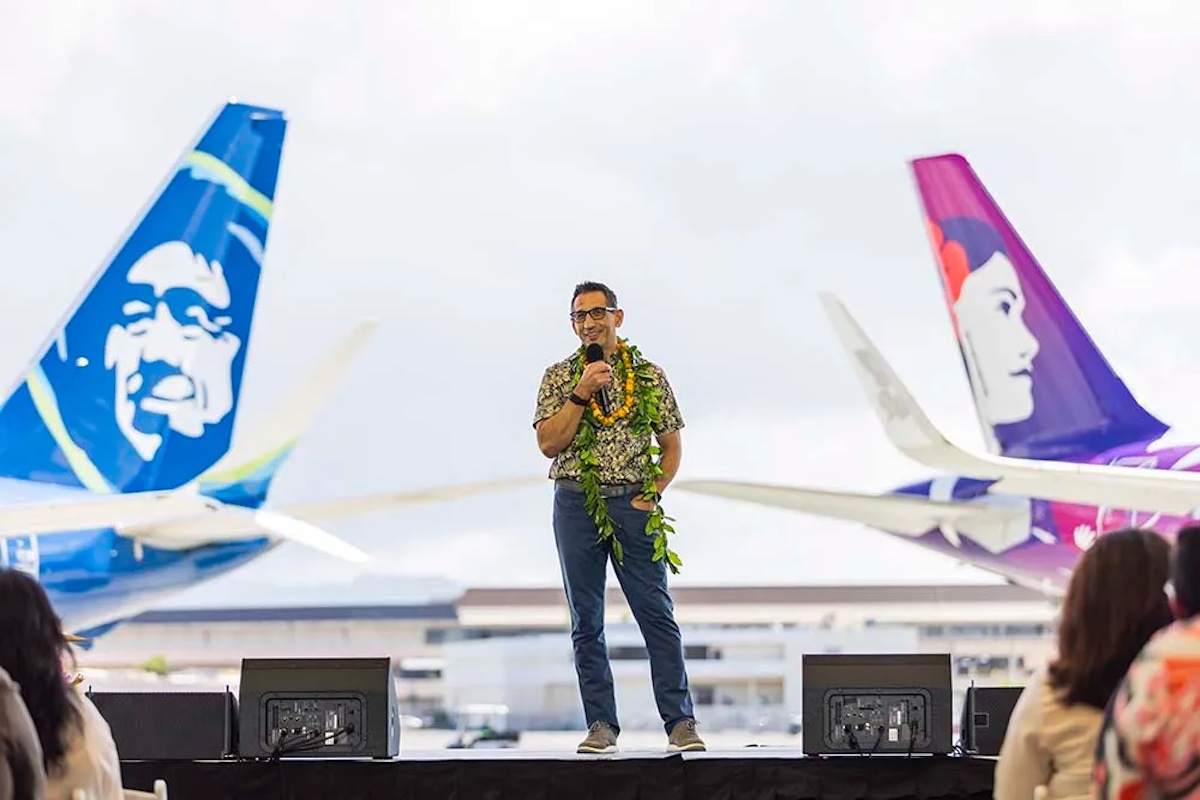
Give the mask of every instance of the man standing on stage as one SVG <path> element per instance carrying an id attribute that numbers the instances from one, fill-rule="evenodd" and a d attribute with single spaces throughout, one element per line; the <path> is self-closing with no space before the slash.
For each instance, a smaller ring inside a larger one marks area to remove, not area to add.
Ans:
<path id="1" fill-rule="evenodd" d="M 578 753 L 614 752 L 619 731 L 613 681 L 604 634 L 605 570 L 610 556 L 620 584 L 647 646 L 656 703 L 667 733 L 670 751 L 706 749 L 697 733 L 680 635 L 667 585 L 667 571 L 681 564 L 665 541 L 671 529 L 657 503 L 678 470 L 681 456 L 680 429 L 685 425 L 663 369 L 643 359 L 635 347 L 616 336 L 624 317 L 613 291 L 601 283 L 586 282 L 576 286 L 571 306 L 572 328 L 583 344 L 570 357 L 546 368 L 539 390 L 534 425 L 540 450 L 553 461 L 548 476 L 555 481 L 553 526 L 571 619 L 576 671 L 589 732 Z"/>

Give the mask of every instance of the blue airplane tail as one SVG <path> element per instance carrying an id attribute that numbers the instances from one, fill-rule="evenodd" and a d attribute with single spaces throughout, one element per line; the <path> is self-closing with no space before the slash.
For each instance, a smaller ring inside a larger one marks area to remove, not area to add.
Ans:
<path id="1" fill-rule="evenodd" d="M 192 482 L 230 449 L 288 121 L 281 111 L 231 102 L 222 106 L 168 173 L 163 185 L 99 269 L 0 407 L 0 476 L 80 487 L 99 493 L 169 490 Z"/>

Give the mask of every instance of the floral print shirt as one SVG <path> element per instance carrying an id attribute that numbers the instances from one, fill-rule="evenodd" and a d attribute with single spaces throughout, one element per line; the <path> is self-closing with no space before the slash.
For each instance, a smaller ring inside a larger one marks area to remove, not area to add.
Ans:
<path id="1" fill-rule="evenodd" d="M 1110 702 L 1098 741 L 1094 781 L 1095 796 L 1102 799 L 1129 800 L 1145 798 L 1200 799 L 1200 617 L 1174 623 L 1154 636 L 1135 660 Z"/>
<path id="2" fill-rule="evenodd" d="M 648 437 L 638 437 L 627 418 L 618 419 L 611 425 L 597 429 L 594 452 L 599 461 L 597 470 L 601 484 L 642 484 L 647 477 L 644 462 L 644 451 L 649 444 Z M 574 387 L 573 367 L 577 354 L 549 366 L 544 372 L 538 392 L 533 424 L 552 416 L 560 410 Z M 659 421 L 651 424 L 655 433 L 661 435 L 683 429 L 684 421 L 672 389 L 663 370 L 653 363 L 649 364 L 655 387 L 663 392 L 659 400 Z M 573 448 L 568 448 L 554 459 L 549 469 L 549 479 L 581 479 L 579 459 Z M 613 368 L 608 389 L 612 404 L 619 406 L 625 402 L 623 366 L 618 351 L 606 359 Z"/>

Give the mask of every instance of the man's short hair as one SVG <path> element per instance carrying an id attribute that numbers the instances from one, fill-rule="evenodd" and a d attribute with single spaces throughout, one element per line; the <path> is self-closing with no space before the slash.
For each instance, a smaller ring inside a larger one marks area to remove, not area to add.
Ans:
<path id="1" fill-rule="evenodd" d="M 1200 524 L 1193 524 L 1181 528 L 1178 532 L 1172 554 L 1171 579 L 1176 597 L 1188 616 L 1200 615 Z"/>
<path id="2" fill-rule="evenodd" d="M 603 283 L 592 281 L 585 281 L 576 285 L 571 301 L 572 305 L 577 297 L 582 294 L 592 292 L 602 292 L 605 296 L 607 305 L 611 308 L 618 308 L 617 298 L 613 290 Z"/>

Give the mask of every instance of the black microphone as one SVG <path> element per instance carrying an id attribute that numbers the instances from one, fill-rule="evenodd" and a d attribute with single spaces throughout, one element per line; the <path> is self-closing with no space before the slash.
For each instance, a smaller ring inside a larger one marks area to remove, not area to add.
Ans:
<path id="1" fill-rule="evenodd" d="M 603 347 L 597 343 L 593 343 L 588 345 L 585 351 L 585 358 L 587 363 L 593 363 L 604 359 Z M 603 386 L 599 389 L 598 396 L 598 403 L 603 413 L 607 416 L 610 412 L 610 408 L 607 387 Z"/>

